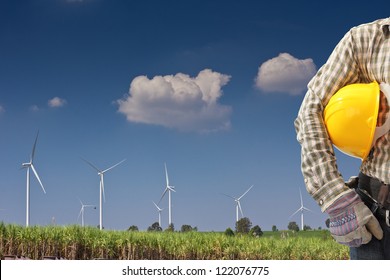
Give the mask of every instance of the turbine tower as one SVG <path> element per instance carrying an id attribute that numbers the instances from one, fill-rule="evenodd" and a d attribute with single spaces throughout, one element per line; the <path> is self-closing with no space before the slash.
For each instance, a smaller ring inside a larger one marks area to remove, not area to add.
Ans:
<path id="1" fill-rule="evenodd" d="M 165 162 L 165 167 L 166 183 L 166 187 L 161 197 L 159 202 L 161 202 L 162 199 L 167 192 L 168 192 L 168 203 L 169 209 L 168 207 L 169 215 L 169 222 L 168 220 L 169 225 L 168 225 L 169 227 L 172 223 L 172 219 L 171 202 L 171 191 L 176 192 L 174 186 L 170 186 L 169 181 L 167 169 L 166 164 Z"/>
<path id="2" fill-rule="evenodd" d="M 242 217 L 244 217 L 243 212 L 241 206 L 240 199 L 244 197 L 250 190 L 254 185 L 253 185 L 249 187 L 241 196 L 237 198 L 226 194 L 222 194 L 224 195 L 231 198 L 235 200 L 236 204 L 236 222 L 240 221 L 239 220 L 239 210 L 241 213 Z"/>
<path id="3" fill-rule="evenodd" d="M 299 212 L 301 212 L 301 229 L 303 232 L 304 228 L 304 215 L 303 213 L 305 210 L 308 211 L 315 213 L 313 211 L 305 207 L 304 208 L 302 197 L 301 191 L 299 188 L 300 195 L 301 207 L 295 212 L 290 216 L 290 218 Z"/>
<path id="4" fill-rule="evenodd" d="M 39 131 L 38 130 L 36 137 L 32 150 L 31 156 L 30 157 L 30 161 L 26 163 L 22 163 L 22 168 L 26 168 L 27 170 L 26 191 L 26 227 L 28 227 L 29 226 L 30 218 L 30 169 L 32 170 L 44 193 L 46 194 L 46 192 L 35 168 L 33 163 L 34 159 L 35 151 L 36 146 L 39 133 Z"/>
<path id="5" fill-rule="evenodd" d="M 158 206 L 154 201 L 152 201 L 156 208 L 157 208 L 158 214 L 158 219 L 159 225 L 161 228 L 161 212 L 164 210 Z"/>
<path id="6" fill-rule="evenodd" d="M 99 227 L 101 231 L 103 228 L 103 207 L 102 202 L 104 198 L 104 202 L 105 201 L 104 182 L 104 174 L 108 171 L 112 169 L 125 161 L 127 159 L 124 159 L 116 164 L 104 170 L 101 170 L 99 169 L 94 165 L 90 162 L 84 159 L 83 159 L 86 163 L 90 165 L 92 168 L 96 170 L 100 178 L 100 209 Z"/>
<path id="7" fill-rule="evenodd" d="M 81 215 L 82 227 L 84 227 L 84 211 L 86 207 L 94 207 L 95 210 L 96 208 L 96 206 L 94 205 L 87 205 L 83 204 L 83 202 L 79 199 L 81 205 L 81 209 L 79 213 L 78 219 L 79 219 Z"/>

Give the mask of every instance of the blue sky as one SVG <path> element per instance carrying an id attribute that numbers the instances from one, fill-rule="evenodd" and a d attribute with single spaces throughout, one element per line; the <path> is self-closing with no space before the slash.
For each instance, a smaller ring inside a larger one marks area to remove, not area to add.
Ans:
<path id="1" fill-rule="evenodd" d="M 31 176 L 31 224 L 47 225 L 53 222 L 60 225 L 79 223 L 80 199 L 87 204 L 99 204 L 99 178 L 94 170 L 80 158 L 85 158 L 103 170 L 125 158 L 125 162 L 105 174 L 104 228 L 121 230 L 135 224 L 143 231 L 159 218 L 152 200 L 158 202 L 165 186 L 164 162 L 167 164 L 171 184 L 177 189 L 172 196 L 173 222 L 177 230 L 185 223 L 197 227 L 201 231 L 222 231 L 235 225 L 235 202 L 223 195 L 240 196 L 253 184 L 253 188 L 241 201 L 244 215 L 264 230 L 270 230 L 273 225 L 285 230 L 292 214 L 300 207 L 299 190 L 301 188 L 305 206 L 314 211 L 305 215 L 305 223 L 313 227 L 323 227 L 326 217 L 305 190 L 300 168 L 300 148 L 296 140 L 293 123 L 304 95 L 307 82 L 325 61 L 341 37 L 353 26 L 388 16 L 385 9 L 378 8 L 386 1 L 370 1 L 370 8 L 357 2 L 352 6 L 337 1 L 268 1 L 209 1 L 41 0 L 20 1 L 0 0 L 0 193 L 0 220 L 23 225 L 25 221 L 26 171 L 21 169 L 21 164 L 29 159 L 37 131 L 39 135 L 34 162 L 47 193 L 43 194 L 35 178 Z M 356 174 L 360 162 L 338 153 L 340 169 L 345 178 Z M 85 224 L 96 226 L 99 222 L 99 211 L 89 208 L 85 212 Z M 165 197 L 161 202 L 163 229 L 168 226 L 168 205 Z M 299 222 L 299 215 L 290 220 Z"/>

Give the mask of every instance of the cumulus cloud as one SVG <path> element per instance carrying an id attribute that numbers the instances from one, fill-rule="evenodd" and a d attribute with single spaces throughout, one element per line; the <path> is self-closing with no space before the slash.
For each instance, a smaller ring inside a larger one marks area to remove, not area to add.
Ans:
<path id="1" fill-rule="evenodd" d="M 68 102 L 64 99 L 57 97 L 55 97 L 51 99 L 48 102 L 49 107 L 50 107 L 54 108 L 61 107 L 65 106 L 67 103 Z"/>
<path id="2" fill-rule="evenodd" d="M 276 57 L 264 62 L 259 68 L 255 81 L 257 88 L 265 92 L 279 92 L 293 95 L 297 95 L 303 92 L 306 88 L 307 84 L 316 72 L 316 67 L 311 58 L 300 60 L 287 53 L 282 53 Z"/>
<path id="3" fill-rule="evenodd" d="M 208 132 L 212 131 L 225 130 L 230 128 L 230 123 L 231 107 L 218 103 L 219 99 L 223 93 L 221 88 L 229 82 L 231 76 L 212 71 L 209 69 L 204 69 L 195 77 L 191 77 L 187 74 L 179 73 L 175 75 L 156 76 L 151 79 L 145 76 L 139 76 L 133 79 L 130 85 L 129 93 L 125 95 L 123 99 L 117 100 L 119 107 L 118 111 L 124 114 L 129 122 L 141 123 L 159 125 L 184 131 Z"/>

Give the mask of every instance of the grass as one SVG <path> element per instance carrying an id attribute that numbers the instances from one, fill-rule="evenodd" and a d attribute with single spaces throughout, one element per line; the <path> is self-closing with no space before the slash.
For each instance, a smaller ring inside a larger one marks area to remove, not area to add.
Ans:
<path id="1" fill-rule="evenodd" d="M 147 259 L 164 260 L 295 260 L 341 260 L 350 258 L 348 247 L 340 245 L 333 240 L 328 231 L 307 231 L 295 233 L 290 231 L 270 232 L 265 232 L 262 237 L 256 238 L 245 235 L 228 237 L 224 233 L 208 232 L 190 232 L 186 233 L 174 232 L 138 232 L 101 230 L 89 227 L 84 228 L 77 225 L 67 226 L 48 226 L 42 227 L 38 226 L 28 227 L 0 223 L 0 257 L 7 255 L 25 256 L 31 259 L 42 259 L 46 256 L 54 256 L 69 259 L 100 259 L 133 260 Z"/>

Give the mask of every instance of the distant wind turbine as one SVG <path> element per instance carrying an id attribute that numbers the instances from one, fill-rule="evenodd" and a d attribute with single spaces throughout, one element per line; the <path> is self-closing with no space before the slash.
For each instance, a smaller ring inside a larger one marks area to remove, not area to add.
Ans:
<path id="1" fill-rule="evenodd" d="M 158 214 L 158 219 L 159 225 L 161 228 L 161 212 L 164 210 L 158 206 L 154 201 L 152 201 L 156 208 L 157 208 Z"/>
<path id="2" fill-rule="evenodd" d="M 244 197 L 250 190 L 254 185 L 253 185 L 247 189 L 241 196 L 237 198 L 226 194 L 222 194 L 224 195 L 231 198 L 235 200 L 236 204 L 236 222 L 240 221 L 239 220 L 239 210 L 241 213 L 242 217 L 244 217 L 243 212 L 241 206 L 240 199 Z"/>
<path id="3" fill-rule="evenodd" d="M 124 159 L 116 164 L 104 170 L 101 170 L 99 169 L 94 165 L 90 162 L 84 159 L 83 159 L 86 163 L 90 165 L 91 167 L 97 171 L 99 176 L 100 176 L 100 212 L 99 227 L 101 231 L 103 228 L 103 207 L 102 202 L 104 197 L 104 202 L 105 200 L 104 181 L 104 174 L 108 171 L 112 169 L 125 161 L 127 159 Z"/>
<path id="4" fill-rule="evenodd" d="M 301 229 L 303 232 L 304 228 L 304 215 L 303 213 L 305 210 L 308 211 L 315 213 L 313 211 L 305 207 L 304 208 L 302 197 L 301 191 L 299 188 L 300 195 L 301 207 L 295 212 L 290 216 L 290 220 L 291 218 L 292 217 L 299 212 L 301 212 Z"/>
<path id="5" fill-rule="evenodd" d="M 161 197 L 159 202 L 161 202 L 162 199 L 167 192 L 168 192 L 168 203 L 169 209 L 168 207 L 169 215 L 169 227 L 172 223 L 172 219 L 171 202 L 171 191 L 176 192 L 174 186 L 170 186 L 169 181 L 167 169 L 166 164 L 165 162 L 165 167 L 166 183 L 166 187 Z"/>
<path id="6" fill-rule="evenodd" d="M 95 210 L 96 208 L 96 206 L 94 205 L 87 205 L 83 204 L 83 202 L 79 199 L 81 206 L 80 213 L 79 211 L 78 220 L 80 217 L 81 216 L 82 227 L 84 227 L 84 212 L 86 207 L 94 207 Z"/>
<path id="7" fill-rule="evenodd" d="M 30 206 L 30 169 L 32 170 L 44 193 L 46 194 L 46 192 L 41 181 L 37 172 L 33 164 L 35 151 L 38 137 L 39 133 L 39 131 L 38 130 L 36 137 L 32 150 L 31 156 L 30 157 L 30 161 L 26 163 L 22 163 L 22 168 L 26 168 L 27 170 L 26 194 L 26 227 L 30 226 L 29 225 L 30 219 L 30 212 L 29 214 Z"/>

